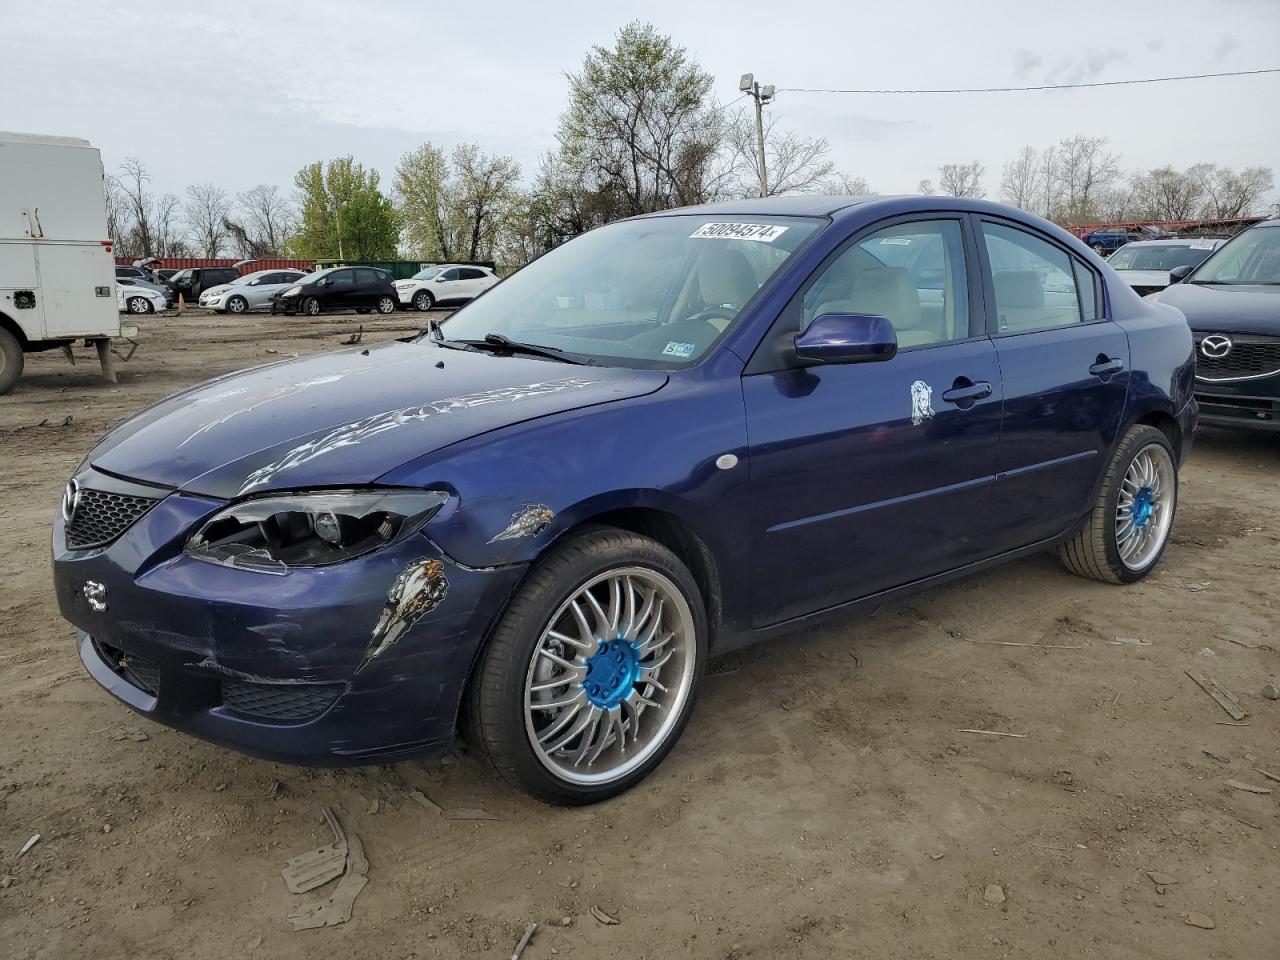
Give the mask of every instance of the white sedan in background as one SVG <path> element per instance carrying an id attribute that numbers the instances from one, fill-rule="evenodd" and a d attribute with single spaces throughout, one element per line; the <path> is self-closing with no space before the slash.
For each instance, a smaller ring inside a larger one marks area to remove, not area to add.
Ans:
<path id="1" fill-rule="evenodd" d="M 167 297 L 158 290 L 140 285 L 127 278 L 116 278 L 118 311 L 134 314 L 153 313 L 167 309 Z"/>
<path id="2" fill-rule="evenodd" d="M 302 271 L 290 269 L 276 270 L 262 270 L 242 276 L 228 284 L 219 284 L 201 292 L 198 302 L 199 307 L 237 314 L 259 309 L 270 309 L 274 294 L 284 291 L 297 283 L 300 278 L 307 276 Z"/>
<path id="3" fill-rule="evenodd" d="M 439 305 L 465 303 L 500 281 L 490 268 L 449 264 L 427 267 L 409 279 L 396 281 L 394 285 L 401 306 L 424 311 Z"/>
<path id="4" fill-rule="evenodd" d="M 1197 266 L 1227 240 L 1218 238 L 1178 238 L 1130 242 L 1116 250 L 1108 259 L 1108 263 L 1135 292 L 1142 296 L 1164 289 L 1170 285 L 1169 271 L 1180 266 Z"/>

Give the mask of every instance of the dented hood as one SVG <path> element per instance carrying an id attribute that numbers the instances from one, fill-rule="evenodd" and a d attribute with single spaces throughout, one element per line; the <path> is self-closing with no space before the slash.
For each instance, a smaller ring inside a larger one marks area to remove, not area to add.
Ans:
<path id="1" fill-rule="evenodd" d="M 485 432 L 556 413 L 652 393 L 664 385 L 668 376 L 660 371 L 581 366 L 537 359 L 444 349 L 425 341 L 341 352 L 255 368 L 213 380 L 164 400 L 125 422 L 105 437 L 88 458 L 93 467 L 120 476 L 224 499 L 273 490 L 368 483 L 412 459 Z"/>

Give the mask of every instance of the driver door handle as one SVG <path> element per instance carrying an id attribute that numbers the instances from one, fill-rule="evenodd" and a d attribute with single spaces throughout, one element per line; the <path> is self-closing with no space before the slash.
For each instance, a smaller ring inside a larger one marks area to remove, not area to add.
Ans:
<path id="1" fill-rule="evenodd" d="M 990 396 L 992 392 L 992 387 L 990 383 L 985 381 L 979 381 L 963 386 L 957 386 L 942 393 L 942 399 L 947 402 L 962 405 L 970 404 Z"/>
<path id="2" fill-rule="evenodd" d="M 1098 361 L 1089 367 L 1089 371 L 1092 375 L 1104 378 L 1109 377 L 1122 371 L 1125 365 L 1122 359 L 1115 358 L 1115 359 L 1100 357 Z"/>

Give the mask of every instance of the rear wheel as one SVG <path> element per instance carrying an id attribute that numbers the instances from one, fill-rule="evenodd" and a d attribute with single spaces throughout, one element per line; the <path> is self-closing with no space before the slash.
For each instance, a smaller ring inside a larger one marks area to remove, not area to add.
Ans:
<path id="1" fill-rule="evenodd" d="M 429 311 L 434 305 L 434 299 L 432 295 L 429 291 L 423 290 L 416 293 L 413 298 L 413 304 L 415 308 L 420 311 Z"/>
<path id="2" fill-rule="evenodd" d="M 468 698 L 467 723 L 469 738 L 497 774 L 545 802 L 572 805 L 596 802 L 619 794 L 643 779 L 660 763 L 679 738 L 692 711 L 706 655 L 706 616 L 694 579 L 677 557 L 657 542 L 629 532 L 601 528 L 581 534 L 552 550 L 535 568 L 502 617 L 472 681 Z"/>
<path id="3" fill-rule="evenodd" d="M 397 302 L 395 298 L 389 295 L 384 295 L 378 300 L 377 309 L 380 314 L 386 315 L 394 313 L 396 310 Z"/>
<path id="4" fill-rule="evenodd" d="M 1092 249 L 1100 256 L 1106 256 L 1106 250 L 1103 244 L 1099 243 L 1094 243 Z"/>
<path id="5" fill-rule="evenodd" d="M 22 372 L 25 360 L 21 345 L 15 336 L 7 330 L 0 328 L 0 395 L 10 392 L 18 380 Z"/>
<path id="6" fill-rule="evenodd" d="M 1105 474 L 1094 508 L 1078 532 L 1058 549 L 1065 567 L 1078 575 L 1112 583 L 1129 583 L 1143 578 L 1154 568 L 1166 547 L 1176 511 L 1178 478 L 1173 448 L 1163 432 L 1149 425 L 1134 425 L 1124 435 Z"/>

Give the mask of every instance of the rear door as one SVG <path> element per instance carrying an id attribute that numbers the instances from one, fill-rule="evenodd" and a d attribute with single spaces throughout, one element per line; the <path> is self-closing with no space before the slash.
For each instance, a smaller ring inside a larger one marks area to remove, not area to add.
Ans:
<path id="1" fill-rule="evenodd" d="M 383 290 L 383 280 L 380 272 L 369 268 L 359 268 L 355 270 L 356 277 L 355 289 L 352 306 L 362 309 L 376 307 Z"/>
<path id="2" fill-rule="evenodd" d="M 981 292 L 970 229 L 964 215 L 933 214 L 877 225 L 855 236 L 829 257 L 791 301 L 748 366 L 743 381 L 750 449 L 753 619 L 758 626 L 775 623 L 965 565 L 988 554 L 987 524 L 1000 435 L 1001 387 L 995 348 L 983 330 Z M 771 370 L 772 343 L 795 334 L 826 312 L 886 315 L 895 328 L 900 350 L 889 361 Z"/>
<path id="3" fill-rule="evenodd" d="M 100 243 L 47 243 L 38 244 L 36 251 L 40 288 L 38 298 L 41 302 L 46 336 L 50 338 L 73 336 L 115 336 L 120 329 L 113 269 L 113 258 Z"/>
<path id="4" fill-rule="evenodd" d="M 1120 427 L 1130 378 L 1128 336 L 1106 316 L 1101 280 L 1087 264 L 1054 239 L 1018 223 L 975 217 L 988 311 L 988 328 L 999 359 L 1005 394 L 992 537 L 1001 549 L 1013 549 L 1055 536 L 1080 517 L 1090 505 L 1095 487 Z"/>

